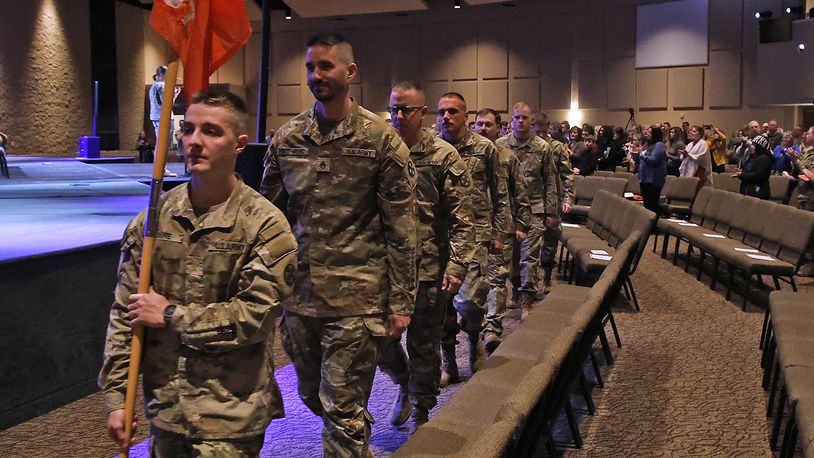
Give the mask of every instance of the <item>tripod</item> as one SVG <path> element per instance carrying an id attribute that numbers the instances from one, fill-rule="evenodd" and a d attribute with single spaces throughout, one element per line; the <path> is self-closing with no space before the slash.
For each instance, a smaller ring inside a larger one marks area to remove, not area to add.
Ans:
<path id="1" fill-rule="evenodd" d="M 628 109 L 629 115 L 629 117 L 625 127 L 625 132 L 627 132 L 628 128 L 632 125 L 638 125 L 636 117 L 635 110 L 634 108 L 630 108 Z"/>

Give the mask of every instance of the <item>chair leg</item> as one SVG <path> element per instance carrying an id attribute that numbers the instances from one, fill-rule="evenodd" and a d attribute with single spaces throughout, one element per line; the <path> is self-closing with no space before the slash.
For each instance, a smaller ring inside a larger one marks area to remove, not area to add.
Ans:
<path id="1" fill-rule="evenodd" d="M 661 254 L 662 258 L 666 259 L 669 239 L 669 233 L 664 231 L 662 245 L 662 250 Z"/>
<path id="2" fill-rule="evenodd" d="M 589 354 L 593 368 L 596 382 L 598 387 L 603 390 L 604 384 L 596 358 L 592 348 Z"/>
<path id="3" fill-rule="evenodd" d="M 775 287 L 776 290 L 781 290 L 781 288 L 779 280 L 777 275 L 772 275 L 772 277 Z"/>
<path id="4" fill-rule="evenodd" d="M 608 365 L 613 365 L 614 361 L 608 341 L 606 334 L 603 327 L 599 333 L 599 337 L 600 341 L 606 361 Z"/>
<path id="5" fill-rule="evenodd" d="M 777 444 L 778 442 L 780 429 L 785 409 L 786 399 L 787 397 L 785 387 L 782 387 L 780 392 L 779 403 L 776 415 L 773 424 L 770 441 L 770 446 L 771 450 L 777 450 Z"/>
<path id="6" fill-rule="evenodd" d="M 761 335 L 759 345 L 759 349 L 762 350 L 764 349 L 765 343 L 766 334 L 769 323 L 770 314 L 769 313 L 769 308 L 767 307 L 765 311 Z"/>
<path id="7" fill-rule="evenodd" d="M 629 276 L 625 279 L 625 283 L 628 285 L 634 306 L 636 311 L 639 312 L 640 308 L 635 289 Z"/>
<path id="8" fill-rule="evenodd" d="M 728 282 L 726 294 L 725 298 L 728 302 L 730 299 L 734 281 L 734 273 L 732 269 L 732 267 L 728 262 L 727 264 L 728 278 Z"/>
<path id="9" fill-rule="evenodd" d="M 569 426 L 571 431 L 574 444 L 577 449 L 581 449 L 583 445 L 579 429 L 579 427 L 570 399 L 566 393 L 566 398 L 564 407 Z"/>
<path id="10" fill-rule="evenodd" d="M 622 348 L 622 345 L 619 332 L 615 322 L 615 319 L 611 310 L 609 308 L 608 313 L 608 321 L 610 322 L 612 330 L 613 331 L 615 340 L 618 348 Z"/>
<path id="11" fill-rule="evenodd" d="M 693 246 L 690 244 L 688 244 L 687 255 L 686 254 L 685 272 L 689 273 L 689 268 L 690 264 L 693 254 Z"/>
<path id="12" fill-rule="evenodd" d="M 719 260 L 717 257 L 713 256 L 713 263 L 711 275 L 710 288 L 714 291 L 716 287 L 717 281 L 718 272 L 719 264 Z"/>
<path id="13" fill-rule="evenodd" d="M 579 381 L 585 401 L 587 410 L 590 416 L 594 416 L 596 413 L 596 409 L 592 399 L 590 389 L 587 384 L 587 381 L 581 368 L 580 367 Z"/>
<path id="14" fill-rule="evenodd" d="M 653 235 L 654 239 L 652 249 L 652 253 L 656 253 L 656 249 L 658 240 L 658 232 L 654 229 Z"/>
<path id="15" fill-rule="evenodd" d="M 751 286 L 751 281 L 752 275 L 751 273 L 743 272 L 743 275 L 746 281 L 745 288 L 743 294 L 742 311 L 745 311 L 748 302 L 748 298 Z"/>
<path id="16" fill-rule="evenodd" d="M 789 458 L 793 458 L 796 447 L 798 431 L 796 419 L 797 400 L 791 403 L 789 418 L 784 436 L 780 454 L 781 458 L 787 457 Z"/>
<path id="17" fill-rule="evenodd" d="M 780 375 L 780 366 L 779 362 L 775 362 L 772 372 L 773 372 L 771 384 L 769 391 L 770 391 L 769 398 L 767 403 L 766 414 L 767 419 L 772 416 L 772 411 L 774 407 L 774 403 L 776 396 Z"/>
<path id="18" fill-rule="evenodd" d="M 792 286 L 793 291 L 796 292 L 798 291 L 795 281 L 793 276 L 790 276 L 790 282 Z"/>
<path id="19" fill-rule="evenodd" d="M 673 265 L 676 265 L 677 263 L 678 254 L 680 246 L 680 237 L 677 236 L 675 242 L 674 246 L 673 259 Z"/>
<path id="20" fill-rule="evenodd" d="M 700 281 L 703 273 L 703 268 L 705 260 L 706 254 L 704 250 L 699 249 L 700 255 L 700 257 L 698 267 L 697 278 L 696 276 L 697 281 Z"/>
<path id="21" fill-rule="evenodd" d="M 767 357 L 764 368 L 764 371 L 762 383 L 762 388 L 766 390 L 769 386 L 769 381 L 771 374 L 770 368 L 774 367 L 774 363 L 776 347 L 776 340 L 773 336 L 768 345 L 766 357 Z"/>

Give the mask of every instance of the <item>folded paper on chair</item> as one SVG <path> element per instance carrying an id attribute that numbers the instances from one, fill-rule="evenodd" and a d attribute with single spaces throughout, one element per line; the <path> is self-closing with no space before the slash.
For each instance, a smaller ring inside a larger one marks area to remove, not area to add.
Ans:
<path id="1" fill-rule="evenodd" d="M 565 223 L 560 224 L 564 227 L 578 228 L 581 227 L 581 226 L 577 224 Z"/>
<path id="2" fill-rule="evenodd" d="M 747 256 L 754 259 L 768 261 L 775 261 L 775 259 L 770 256 L 753 254 L 747 254 Z"/>
<path id="3" fill-rule="evenodd" d="M 593 254 L 600 255 L 608 255 L 608 252 L 605 250 L 593 249 L 589 251 Z"/>
<path id="4" fill-rule="evenodd" d="M 751 253 L 759 253 L 760 251 L 756 249 L 750 248 L 734 248 L 734 250 L 738 252 Z"/>
<path id="5" fill-rule="evenodd" d="M 698 225 L 694 223 L 683 222 L 678 224 L 681 226 L 694 227 L 695 227 L 699 226 Z"/>
<path id="6" fill-rule="evenodd" d="M 726 237 L 724 235 L 712 233 L 704 233 L 703 236 L 711 238 L 716 238 L 725 239 Z"/>
<path id="7" fill-rule="evenodd" d="M 591 254 L 590 257 L 592 259 L 607 261 L 611 261 L 612 260 L 612 256 L 607 255 Z"/>

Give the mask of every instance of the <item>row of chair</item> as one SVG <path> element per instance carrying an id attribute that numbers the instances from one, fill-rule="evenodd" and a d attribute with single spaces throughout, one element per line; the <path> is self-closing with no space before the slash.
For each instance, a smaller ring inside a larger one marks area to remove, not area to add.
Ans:
<path id="1" fill-rule="evenodd" d="M 791 182 L 789 179 L 779 175 L 773 175 L 769 177 L 770 195 L 769 200 L 780 203 L 793 203 L 786 201 L 789 197 L 788 193 Z M 740 188 L 741 180 L 731 176 L 731 173 L 714 173 L 712 179 L 713 188 L 738 193 L 740 193 Z M 796 203 L 796 193 L 794 200 Z"/>
<path id="2" fill-rule="evenodd" d="M 588 177 L 576 176 L 574 185 L 575 191 L 574 202 L 569 213 L 574 216 L 583 217 L 587 216 L 590 207 L 597 193 L 603 190 L 607 191 L 614 195 L 623 196 L 630 183 L 626 178 L 612 177 L 606 177 L 593 175 Z"/>
<path id="3" fill-rule="evenodd" d="M 664 217 L 658 221 L 657 228 L 663 234 L 662 257 L 666 257 L 669 237 L 674 236 L 673 264 L 677 261 L 681 241 L 687 242 L 687 254 L 685 271 L 689 271 L 694 247 L 700 250 L 697 279 L 701 279 L 705 258 L 708 253 L 713 259 L 710 288 L 715 288 L 720 260 L 727 265 L 729 279 L 726 296 L 730 299 L 735 269 L 741 271 L 746 282 L 746 288 L 742 295 L 744 311 L 748 301 L 752 278 L 756 276 L 762 284 L 762 275 L 772 276 L 776 289 L 780 289 L 779 279 L 786 281 L 797 291 L 793 276 L 798 272 L 814 232 L 814 213 L 796 209 L 792 207 L 703 186 L 695 198 L 688 221 Z"/>
<path id="4" fill-rule="evenodd" d="M 582 371 L 583 362 L 590 356 L 600 385 L 601 381 L 592 348 L 597 337 L 609 351 L 604 330 L 605 319 L 625 279 L 642 234 L 634 231 L 618 248 L 612 260 L 592 288 L 560 285 L 542 301 L 537 303 L 524 322 L 506 338 L 478 372 L 423 426 L 395 453 L 395 457 L 431 456 L 438 457 L 481 457 L 557 455 L 551 432 L 551 423 L 561 409 L 565 409 L 575 446 L 580 447 L 582 443 L 573 409 L 570 404 L 569 393 L 577 380 L 581 382 L 589 409 L 594 410 Z"/>
<path id="5" fill-rule="evenodd" d="M 770 445 L 773 450 L 777 449 L 783 417 L 788 403 L 790 413 L 785 429 L 781 450 L 781 457 L 793 457 L 799 435 L 804 455 L 808 457 L 814 457 L 814 355 L 811 351 L 814 346 L 814 305 L 809 294 L 774 291 L 770 295 L 761 340 L 763 375 L 763 387 L 770 391 L 767 407 L 767 416 L 774 416 Z"/>
<path id="6" fill-rule="evenodd" d="M 635 231 L 649 235 L 656 219 L 656 214 L 639 204 L 603 190 L 597 193 L 592 202 L 585 225 L 564 223 L 561 238 L 560 265 L 564 266 L 563 273 L 564 277 L 569 279 L 569 283 L 575 282 L 579 283 L 581 276 L 590 276 L 603 272 L 619 244 Z M 631 268 L 634 272 L 646 244 L 647 236 L 640 239 Z M 639 307 L 632 282 L 628 281 L 624 286 L 638 311 Z"/>

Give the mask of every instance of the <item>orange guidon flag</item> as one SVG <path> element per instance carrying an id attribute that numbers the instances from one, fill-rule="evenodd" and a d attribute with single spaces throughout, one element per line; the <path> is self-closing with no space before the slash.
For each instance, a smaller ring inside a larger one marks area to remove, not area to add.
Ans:
<path id="1" fill-rule="evenodd" d="M 246 11 L 244 0 L 155 0 L 149 23 L 172 47 L 179 54 L 184 66 L 184 88 L 188 103 L 193 95 L 208 86 L 209 76 L 241 48 L 250 39 L 251 29 Z"/>

